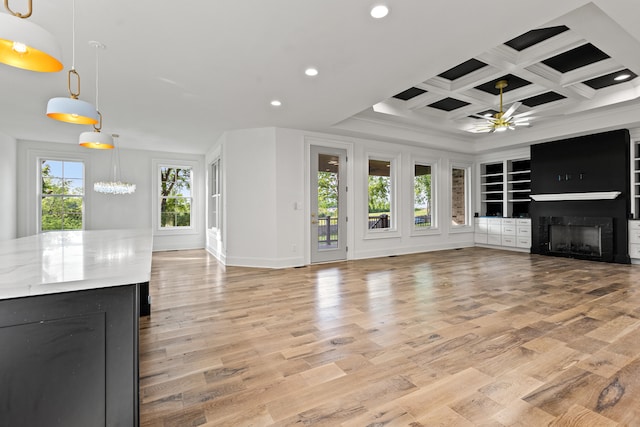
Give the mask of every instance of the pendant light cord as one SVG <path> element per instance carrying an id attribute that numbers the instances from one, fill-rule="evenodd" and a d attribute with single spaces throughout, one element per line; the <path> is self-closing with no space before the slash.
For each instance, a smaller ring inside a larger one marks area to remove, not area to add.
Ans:
<path id="1" fill-rule="evenodd" d="M 99 104 L 99 53 L 100 45 L 96 43 L 96 56 L 95 60 L 96 68 L 96 99 L 96 109 L 98 112 L 100 111 Z"/>
<path id="2" fill-rule="evenodd" d="M 71 70 L 75 70 L 75 0 L 73 0 L 72 3 L 72 65 Z"/>

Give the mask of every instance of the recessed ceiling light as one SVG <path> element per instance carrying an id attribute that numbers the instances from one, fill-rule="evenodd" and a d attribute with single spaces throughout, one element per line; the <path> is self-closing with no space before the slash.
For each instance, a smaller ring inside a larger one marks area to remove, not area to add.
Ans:
<path id="1" fill-rule="evenodd" d="M 621 74 L 614 78 L 615 81 L 622 81 L 627 79 L 631 77 L 631 75 L 629 74 Z"/>
<path id="2" fill-rule="evenodd" d="M 317 69 L 313 67 L 310 67 L 305 70 L 305 74 L 308 76 L 313 77 L 318 75 L 318 71 Z"/>
<path id="3" fill-rule="evenodd" d="M 389 10 L 387 6 L 383 5 L 378 5 L 372 8 L 370 13 L 373 18 L 379 19 L 384 17 L 388 15 Z"/>
<path id="4" fill-rule="evenodd" d="M 279 100 L 272 100 L 270 103 L 272 106 L 277 107 L 281 106 L 282 104 L 283 103 Z"/>

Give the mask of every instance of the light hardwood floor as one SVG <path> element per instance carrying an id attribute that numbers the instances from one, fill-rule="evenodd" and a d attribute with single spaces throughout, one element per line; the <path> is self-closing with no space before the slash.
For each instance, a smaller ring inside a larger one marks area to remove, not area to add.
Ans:
<path id="1" fill-rule="evenodd" d="M 153 301 L 151 317 L 140 320 L 140 409 L 142 426 L 484 426 L 640 426 L 640 266 L 599 263 L 478 248 L 463 249 L 279 270 L 222 267 L 204 250 L 154 253 L 151 286 Z"/>

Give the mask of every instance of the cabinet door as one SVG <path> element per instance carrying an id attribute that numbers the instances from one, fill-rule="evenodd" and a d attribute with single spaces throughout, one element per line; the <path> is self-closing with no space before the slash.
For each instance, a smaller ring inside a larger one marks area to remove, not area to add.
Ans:
<path id="1" fill-rule="evenodd" d="M 105 409 L 106 371 L 105 348 L 105 313 L 95 313 L 86 315 L 4 327 L 0 329 L 0 342 L 2 346 L 0 353 L 0 375 L 7 390 L 12 391 L 0 397 L 0 425 L 13 426 L 105 426 L 106 416 Z"/>

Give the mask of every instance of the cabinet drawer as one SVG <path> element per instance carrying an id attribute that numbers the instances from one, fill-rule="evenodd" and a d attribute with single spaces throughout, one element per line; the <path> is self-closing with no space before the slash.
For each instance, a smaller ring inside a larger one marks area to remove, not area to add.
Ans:
<path id="1" fill-rule="evenodd" d="M 501 236 L 499 235 L 493 235 L 489 234 L 488 237 L 487 243 L 493 245 L 501 245 L 502 243 Z"/>
<path id="2" fill-rule="evenodd" d="M 502 219 L 500 218 L 487 218 L 487 223 L 488 221 L 489 226 L 494 225 L 502 226 Z"/>
<path id="3" fill-rule="evenodd" d="M 630 230 L 639 230 L 640 232 L 640 220 L 631 220 L 627 223 L 630 225 L 628 225 Z"/>
<path id="4" fill-rule="evenodd" d="M 530 227 L 531 225 L 531 219 L 527 218 L 519 218 L 521 219 L 516 219 L 516 224 L 519 226 L 526 226 Z"/>
<path id="5" fill-rule="evenodd" d="M 517 237 L 516 242 L 516 246 L 519 248 L 531 248 L 531 241 L 530 237 Z"/>
<path id="6" fill-rule="evenodd" d="M 474 239 L 475 243 L 479 243 L 486 244 L 488 243 L 488 235 L 485 233 L 475 233 L 474 235 Z"/>
<path id="7" fill-rule="evenodd" d="M 502 230 L 502 234 L 505 235 L 516 235 L 516 227 L 513 225 L 503 225 Z"/>
<path id="8" fill-rule="evenodd" d="M 637 230 L 633 229 L 635 230 L 629 230 L 629 242 L 632 243 L 640 243 L 640 230 Z"/>
<path id="9" fill-rule="evenodd" d="M 630 244 L 629 247 L 629 254 L 631 258 L 633 258 L 640 259 L 640 244 Z"/>
<path id="10" fill-rule="evenodd" d="M 503 218 L 502 221 L 502 225 L 516 226 L 516 219 L 512 218 Z"/>
<path id="11" fill-rule="evenodd" d="M 516 247 L 516 240 L 515 236 L 502 236 L 501 240 L 502 246 Z"/>
<path id="12" fill-rule="evenodd" d="M 531 228 L 526 226 L 518 226 L 517 229 L 517 235 L 520 236 L 530 236 L 531 234 Z"/>

